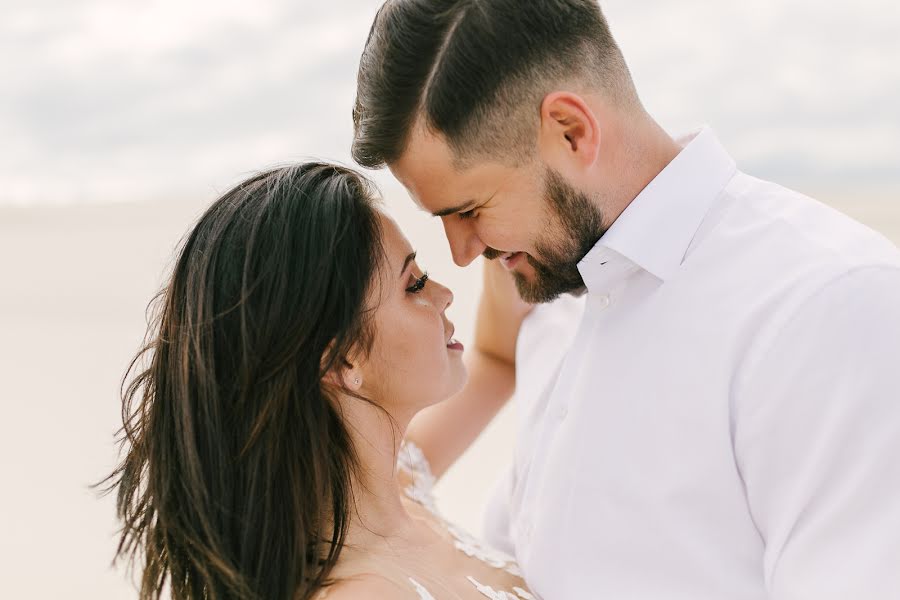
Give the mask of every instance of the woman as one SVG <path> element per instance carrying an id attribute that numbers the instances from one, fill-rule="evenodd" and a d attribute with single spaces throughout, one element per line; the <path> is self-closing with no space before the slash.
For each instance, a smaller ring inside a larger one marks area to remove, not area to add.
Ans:
<path id="1" fill-rule="evenodd" d="M 420 270 L 411 247 L 394 222 L 378 209 L 369 184 L 355 172 L 327 164 L 306 164 L 265 172 L 231 189 L 203 215 L 183 246 L 146 346 L 128 372 L 138 372 L 124 391 L 124 461 L 112 476 L 123 526 L 119 555 L 143 558 L 140 598 L 158 598 L 167 586 L 175 599 L 406 599 L 531 598 L 512 559 L 486 548 L 446 522 L 436 513 L 430 487 L 494 414 L 511 391 L 511 356 L 517 329 L 525 310 L 496 312 L 497 299 L 513 287 L 492 268 L 488 269 L 471 382 L 467 385 L 461 344 L 453 339 L 453 326 L 444 315 L 453 294 Z M 451 398 L 432 409 L 408 428 L 416 413 Z M 137 371 L 143 355 L 147 367 Z"/>

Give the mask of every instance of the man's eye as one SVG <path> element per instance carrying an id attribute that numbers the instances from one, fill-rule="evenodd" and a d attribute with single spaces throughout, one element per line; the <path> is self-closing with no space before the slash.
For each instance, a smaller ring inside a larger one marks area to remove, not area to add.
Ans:
<path id="1" fill-rule="evenodd" d="M 474 209 L 458 213 L 459 218 L 462 219 L 470 219 L 475 217 L 475 209 Z"/>

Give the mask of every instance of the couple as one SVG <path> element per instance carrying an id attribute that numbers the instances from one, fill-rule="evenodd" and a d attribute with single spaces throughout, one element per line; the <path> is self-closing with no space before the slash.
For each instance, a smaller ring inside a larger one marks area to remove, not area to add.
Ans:
<path id="1" fill-rule="evenodd" d="M 442 219 L 455 262 L 463 267 L 486 256 L 476 338 L 466 361 L 445 313 L 453 294 L 421 269 L 415 253 L 361 175 L 337 166 L 311 163 L 270 171 L 241 184 L 214 203 L 187 238 L 161 302 L 142 366 L 125 391 L 127 456 L 114 477 L 123 529 L 119 554 L 142 556 L 141 598 L 156 598 L 166 586 L 174 598 L 351 599 L 869 600 L 900 597 L 900 252 L 885 239 L 808 198 L 742 174 L 709 129 L 673 141 L 646 112 L 595 0 L 389 0 L 378 13 L 360 63 L 353 154 L 364 167 L 389 167 L 420 207 Z M 435 508 L 431 487 L 507 400 L 514 387 L 519 426 L 514 458 L 489 507 L 486 544 L 446 522 Z"/>

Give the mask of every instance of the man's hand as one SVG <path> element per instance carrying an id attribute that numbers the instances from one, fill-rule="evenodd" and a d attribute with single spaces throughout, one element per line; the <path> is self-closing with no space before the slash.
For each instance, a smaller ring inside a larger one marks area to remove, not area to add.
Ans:
<path id="1" fill-rule="evenodd" d="M 511 365 L 515 366 L 515 348 L 519 330 L 524 319 L 534 307 L 525 302 L 520 297 L 512 274 L 502 267 L 498 260 L 485 260 L 483 272 L 483 290 L 478 310 L 475 340 L 475 345 L 481 352 Z"/>

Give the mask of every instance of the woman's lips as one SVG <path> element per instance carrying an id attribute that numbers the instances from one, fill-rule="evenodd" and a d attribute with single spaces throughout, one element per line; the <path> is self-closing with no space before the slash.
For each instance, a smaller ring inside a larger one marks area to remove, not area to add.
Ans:
<path id="1" fill-rule="evenodd" d="M 455 326 L 451 323 L 448 322 L 450 333 L 449 339 L 446 344 L 446 347 L 451 350 L 459 351 L 463 351 L 464 347 L 462 343 L 457 340 L 453 337 L 455 333 Z"/>
<path id="2" fill-rule="evenodd" d="M 447 349 L 458 351 L 464 351 L 464 347 L 462 343 L 457 340 L 451 338 L 447 345 Z"/>
<path id="3" fill-rule="evenodd" d="M 513 253 L 507 253 L 501 256 L 500 260 L 503 266 L 509 271 L 514 270 L 517 265 L 524 259 L 525 255 L 523 252 L 515 252 Z"/>

